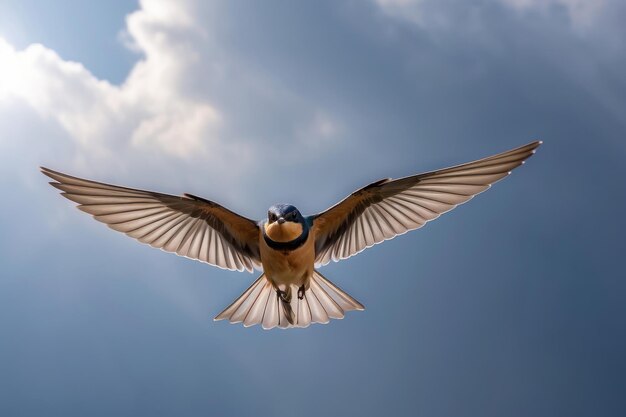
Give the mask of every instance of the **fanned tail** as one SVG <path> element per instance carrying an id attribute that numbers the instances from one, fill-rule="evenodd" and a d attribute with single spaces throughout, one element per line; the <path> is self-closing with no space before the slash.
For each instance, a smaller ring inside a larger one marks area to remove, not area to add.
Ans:
<path id="1" fill-rule="evenodd" d="M 301 300 L 297 296 L 297 287 L 293 287 L 291 292 L 293 295 L 290 304 L 280 300 L 275 289 L 263 274 L 238 298 L 215 318 L 215 320 L 227 319 L 232 323 L 242 323 L 246 327 L 261 323 L 263 329 L 301 327 L 307 327 L 312 323 L 319 323 L 326 324 L 332 319 L 342 319 L 346 311 L 357 310 L 364 310 L 363 305 L 324 277 L 319 271 L 314 271 L 310 281 L 310 286 Z"/>
<path id="2" fill-rule="evenodd" d="M 223 311 L 214 318 L 215 321 L 226 319 L 231 323 L 242 323 L 246 327 L 252 326 L 261 323 L 264 329 L 270 329 L 276 327 L 286 328 L 291 326 L 289 315 L 293 316 L 293 313 L 285 310 L 283 303 L 279 302 L 278 296 L 270 281 L 266 279 L 265 274 L 262 274 L 245 292 Z"/>

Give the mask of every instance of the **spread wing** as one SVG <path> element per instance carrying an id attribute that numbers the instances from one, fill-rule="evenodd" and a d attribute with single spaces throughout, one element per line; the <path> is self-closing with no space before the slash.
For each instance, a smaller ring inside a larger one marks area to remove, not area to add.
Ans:
<path id="1" fill-rule="evenodd" d="M 259 231 L 257 223 L 241 216 L 213 202 L 188 194 L 181 197 L 106 184 L 74 177 L 41 167 L 42 172 L 54 180 L 51 185 L 62 191 L 63 196 L 77 203 L 79 209 L 90 214 L 97 220 L 106 224 L 111 228 L 152 246 L 160 249 L 226 269 L 252 272 L 254 267 L 260 268 L 260 259 L 258 243 Z"/>
<path id="2" fill-rule="evenodd" d="M 322 265 L 350 257 L 373 245 L 421 227 L 427 222 L 435 219 L 444 213 L 469 200 L 477 194 L 486 190 L 495 182 L 509 175 L 511 170 L 521 165 L 533 154 L 541 142 L 537 141 L 509 151 L 473 162 L 445 169 L 394 180 L 386 179 L 375 182 L 355 192 L 339 203 L 325 211 L 312 217 L 316 240 L 316 265 Z"/>

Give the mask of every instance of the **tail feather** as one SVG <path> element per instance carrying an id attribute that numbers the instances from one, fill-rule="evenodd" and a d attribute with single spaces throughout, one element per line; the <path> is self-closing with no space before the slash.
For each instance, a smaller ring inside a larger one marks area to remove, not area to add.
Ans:
<path id="1" fill-rule="evenodd" d="M 265 310 L 265 314 L 261 322 L 262 327 L 265 329 L 270 329 L 277 326 L 277 323 L 279 323 L 280 312 L 279 311 L 279 302 L 277 297 L 270 295 L 266 304 Z"/>
<path id="2" fill-rule="evenodd" d="M 329 317 L 326 311 L 322 305 L 318 296 L 310 289 L 314 287 L 313 286 L 306 292 L 302 301 L 306 304 L 308 304 L 308 307 L 311 313 L 311 319 L 309 323 L 302 323 L 307 326 L 310 323 L 314 323 L 327 324 L 329 321 Z"/>
<path id="3" fill-rule="evenodd" d="M 344 311 L 322 286 L 320 284 L 316 279 L 312 279 L 310 285 L 310 293 L 315 297 L 326 314 L 328 318 L 340 319 L 344 317 Z"/>
<path id="4" fill-rule="evenodd" d="M 365 309 L 363 305 L 340 288 L 327 279 L 320 273 L 318 271 L 314 271 L 313 280 L 321 286 L 333 299 L 342 311 L 350 311 L 355 310 L 362 311 Z"/>
<path id="5" fill-rule="evenodd" d="M 262 274 L 244 293 L 218 315 L 214 320 L 228 319 L 232 323 L 238 323 L 244 321 L 245 318 L 250 308 L 251 303 L 258 298 L 258 294 L 254 295 L 252 294 L 263 291 L 266 284 L 269 284 Z"/>
<path id="6" fill-rule="evenodd" d="M 263 316 L 265 312 L 266 306 L 269 299 L 272 296 L 271 285 L 266 279 L 262 289 L 259 292 L 257 296 L 251 304 L 247 307 L 248 311 L 247 311 L 245 319 L 243 321 L 243 326 L 248 327 L 262 322 Z M 252 295 L 248 298 L 252 298 Z"/>
<path id="7" fill-rule="evenodd" d="M 215 318 L 215 320 L 227 319 L 232 323 L 241 323 L 246 327 L 261 323 L 263 329 L 301 327 L 307 327 L 312 323 L 327 323 L 332 319 L 342 319 L 346 311 L 365 309 L 363 305 L 335 285 L 315 270 L 310 281 L 310 286 L 302 299 L 293 296 L 290 303 L 279 300 L 274 288 L 270 282 L 263 274 L 238 298 Z M 292 294 L 297 293 L 297 288 L 293 288 Z"/>

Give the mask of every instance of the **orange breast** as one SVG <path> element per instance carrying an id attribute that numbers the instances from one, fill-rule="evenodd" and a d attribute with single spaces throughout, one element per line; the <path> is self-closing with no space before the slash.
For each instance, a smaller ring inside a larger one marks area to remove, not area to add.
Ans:
<path id="1" fill-rule="evenodd" d="M 286 285 L 303 285 L 308 286 L 309 278 L 313 272 L 315 255 L 314 242 L 314 236 L 310 232 L 307 241 L 300 247 L 292 251 L 283 251 L 275 250 L 268 246 L 263 237 L 259 239 L 260 249 L 260 253 L 264 271 L 267 277 L 277 288 Z"/>

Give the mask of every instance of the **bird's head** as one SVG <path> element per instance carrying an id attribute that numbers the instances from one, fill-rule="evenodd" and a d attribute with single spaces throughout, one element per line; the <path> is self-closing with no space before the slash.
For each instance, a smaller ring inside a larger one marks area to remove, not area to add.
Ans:
<path id="1" fill-rule="evenodd" d="M 264 225 L 265 233 L 272 241 L 279 242 L 287 242 L 295 240 L 305 232 L 306 221 L 297 208 L 291 205 L 279 204 L 269 208 L 268 213 L 268 218 Z"/>

